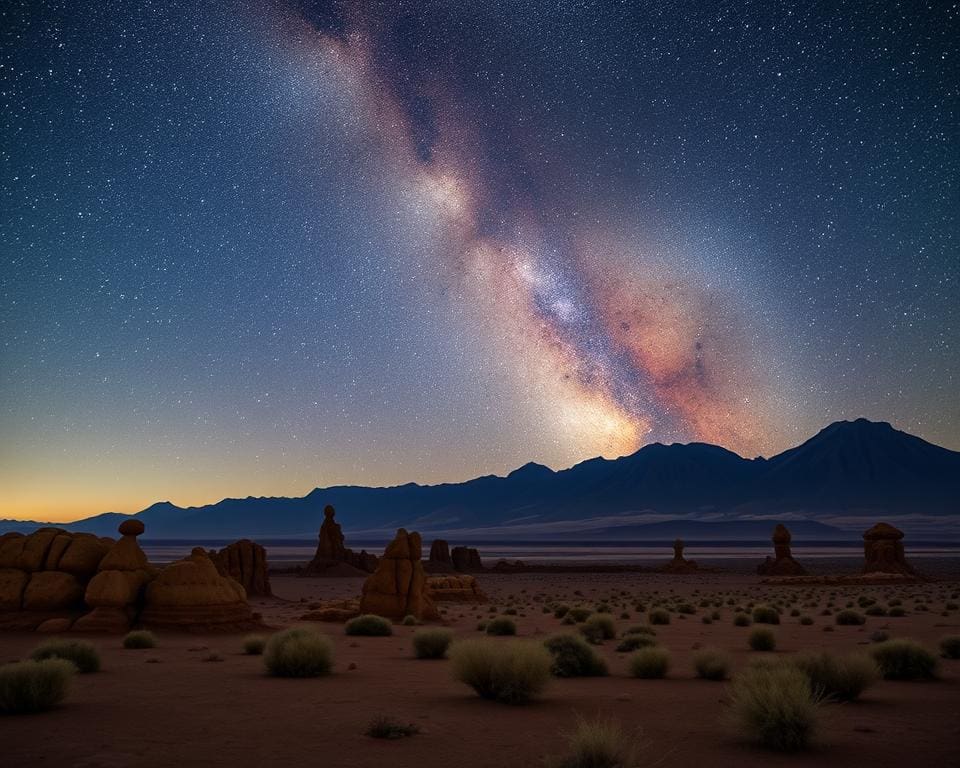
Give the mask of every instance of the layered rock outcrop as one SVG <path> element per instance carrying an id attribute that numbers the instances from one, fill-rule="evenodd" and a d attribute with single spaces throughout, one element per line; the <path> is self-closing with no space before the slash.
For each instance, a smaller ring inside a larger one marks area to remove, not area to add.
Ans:
<path id="1" fill-rule="evenodd" d="M 400 529 L 379 560 L 375 571 L 364 582 L 360 604 L 360 613 L 371 613 L 394 619 L 401 619 L 410 614 L 419 619 L 435 619 L 440 616 L 426 589 L 426 575 L 423 568 L 420 535 Z"/>
<path id="2" fill-rule="evenodd" d="M 377 567 L 377 557 L 363 550 L 358 553 L 346 547 L 342 528 L 335 520 L 335 508 L 327 504 L 324 510 L 325 519 L 320 529 L 318 546 L 314 557 L 306 567 L 305 574 L 336 576 L 359 575 L 374 572 Z"/>
<path id="3" fill-rule="evenodd" d="M 463 546 L 457 546 L 452 549 L 451 554 L 451 560 L 454 568 L 457 572 L 468 573 L 483 572 L 483 567 L 480 555 L 477 549 Z"/>
<path id="4" fill-rule="evenodd" d="M 660 570 L 672 573 L 687 573 L 695 571 L 698 569 L 696 561 L 686 560 L 683 556 L 683 551 L 686 544 L 679 538 L 673 543 L 674 555 L 672 560 L 665 565 L 661 566 Z"/>
<path id="5" fill-rule="evenodd" d="M 266 554 L 264 547 L 248 539 L 241 539 L 216 552 L 212 551 L 208 553 L 220 574 L 231 578 L 243 586 L 247 596 L 272 596 L 269 579 Z"/>
<path id="6" fill-rule="evenodd" d="M 804 567 L 792 557 L 790 545 L 792 537 L 788 529 L 783 524 L 779 524 L 775 527 L 772 537 L 774 548 L 774 557 L 766 557 L 765 561 L 757 567 L 757 574 L 768 576 L 802 576 L 808 574 Z"/>
<path id="7" fill-rule="evenodd" d="M 904 537 L 903 532 L 891 525 L 881 522 L 868 529 L 863 535 L 865 563 L 862 570 L 864 574 L 876 573 L 897 574 L 908 576 L 916 575 L 916 570 L 906 561 L 904 547 L 902 541 Z"/>
<path id="8" fill-rule="evenodd" d="M 428 573 L 452 573 L 454 569 L 448 542 L 442 539 L 435 539 L 431 545 L 429 557 L 424 566 Z"/>
<path id="9" fill-rule="evenodd" d="M 428 576 L 426 587 L 429 598 L 434 602 L 481 603 L 488 603 L 488 598 L 480 588 L 479 584 L 474 576 L 463 574 Z"/>

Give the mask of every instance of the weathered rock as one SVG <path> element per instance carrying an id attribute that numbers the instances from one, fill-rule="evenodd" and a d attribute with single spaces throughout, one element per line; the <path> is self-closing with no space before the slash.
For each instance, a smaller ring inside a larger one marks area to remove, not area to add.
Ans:
<path id="1" fill-rule="evenodd" d="M 84 596 L 84 589 L 76 577 L 69 573 L 58 571 L 40 571 L 32 574 L 23 594 L 22 606 L 23 610 L 34 611 L 47 611 L 64 609 L 73 607 L 80 603 Z"/>
<path id="2" fill-rule="evenodd" d="M 442 539 L 436 539 L 432 542 L 428 561 L 423 565 L 428 573 L 452 573 L 454 569 L 449 547 L 448 542 Z"/>
<path id="3" fill-rule="evenodd" d="M 123 536 L 131 536 L 136 537 L 142 535 L 145 530 L 145 526 L 141 520 L 133 518 L 123 521 L 118 527 L 118 532 Z"/>
<path id="4" fill-rule="evenodd" d="M 31 572 L 43 570 L 48 550 L 56 537 L 66 532 L 58 528 L 41 528 L 25 537 L 24 541 L 15 566 L 21 570 Z"/>
<path id="5" fill-rule="evenodd" d="M 433 602 L 488 603 L 488 598 L 480 588 L 479 584 L 474 576 L 463 574 L 449 574 L 451 575 L 430 576 L 427 580 L 427 592 Z"/>
<path id="6" fill-rule="evenodd" d="M 145 530 L 142 522 L 135 520 L 128 520 L 120 524 L 118 530 L 121 534 L 121 538 L 113 544 L 101 560 L 98 566 L 99 571 L 113 570 L 122 571 L 128 571 L 147 570 L 150 566 L 146 556 L 135 538 Z"/>
<path id="7" fill-rule="evenodd" d="M 100 563 L 114 543 L 111 539 L 104 540 L 87 533 L 72 534 L 69 544 L 58 560 L 56 569 L 62 571 L 73 574 L 82 580 L 86 580 L 96 573 Z"/>
<path id="8" fill-rule="evenodd" d="M 377 557 L 363 550 L 358 553 L 346 547 L 341 527 L 335 520 L 335 508 L 327 504 L 324 510 L 325 519 L 320 529 L 318 547 L 314 557 L 306 567 L 305 573 L 317 575 L 343 575 L 336 566 L 344 563 L 365 573 L 371 573 L 377 568 Z"/>
<path id="9" fill-rule="evenodd" d="M 456 571 L 464 573 L 479 572 L 483 571 L 483 565 L 479 553 L 477 549 L 463 546 L 458 546 L 453 548 L 451 555 L 451 559 L 453 566 Z"/>
<path id="10" fill-rule="evenodd" d="M 790 543 L 792 538 L 788 529 L 779 523 L 775 528 L 772 537 L 772 541 L 774 545 L 774 558 L 767 557 L 764 562 L 759 565 L 757 569 L 758 574 L 769 576 L 802 576 L 807 574 L 806 570 L 792 557 Z"/>
<path id="11" fill-rule="evenodd" d="M 672 560 L 660 568 L 660 570 L 671 573 L 687 573 L 696 571 L 698 568 L 696 561 L 687 560 L 683 557 L 684 541 L 678 538 L 673 544 L 674 556 Z"/>
<path id="12" fill-rule="evenodd" d="M 887 573 L 909 575 L 915 575 L 915 571 L 906 561 L 902 540 L 904 535 L 900 530 L 891 525 L 881 522 L 868 529 L 863 535 L 865 563 L 862 572 L 866 574 L 871 573 Z"/>
<path id="13" fill-rule="evenodd" d="M 44 621 L 37 626 L 35 631 L 42 633 L 52 634 L 65 632 L 69 630 L 73 622 L 70 618 L 62 617 L 48 619 Z"/>
<path id="14" fill-rule="evenodd" d="M 17 568 L 19 558 L 26 540 L 26 538 L 23 534 L 16 532 L 9 532 L 0 536 L 0 569 L 10 569 Z"/>
<path id="15" fill-rule="evenodd" d="M 426 576 L 422 565 L 421 538 L 418 533 L 408 533 L 403 529 L 399 529 L 393 541 L 388 545 L 373 574 L 367 578 L 363 586 L 360 608 L 362 613 L 372 613 L 389 618 L 400 619 L 408 615 L 421 619 L 434 619 L 440 617 L 426 590 Z"/>
<path id="16" fill-rule="evenodd" d="M 11 568 L 0 568 L 0 611 L 21 611 L 23 595 L 30 577 L 28 573 L 19 569 Z"/>
<path id="17" fill-rule="evenodd" d="M 232 578 L 220 574 L 213 562 L 202 548 L 195 548 L 191 555 L 164 568 L 146 588 L 144 607 L 139 620 L 145 625 L 193 630 L 241 630 L 258 626 L 248 605 L 244 588 Z"/>
<path id="18" fill-rule="evenodd" d="M 270 596 L 272 593 L 269 581 L 265 547 L 246 539 L 241 539 L 216 552 L 209 553 L 220 574 L 232 578 L 243 586 L 248 596 Z"/>
<path id="19" fill-rule="evenodd" d="M 76 620 L 71 627 L 71 631 L 84 632 L 111 633 L 112 634 L 123 633 L 129 630 L 132 625 L 132 611 L 123 608 L 102 606 L 94 609 Z"/>
<path id="20" fill-rule="evenodd" d="M 343 622 L 360 615 L 360 601 L 354 599 L 335 601 L 325 601 L 299 618 L 304 621 L 337 622 Z"/>
<path id="21" fill-rule="evenodd" d="M 89 607 L 108 607 L 123 608 L 136 605 L 140 602 L 142 589 L 150 579 L 150 573 L 145 569 L 134 571 L 108 570 L 100 572 L 93 577 L 87 586 L 84 601 Z"/>

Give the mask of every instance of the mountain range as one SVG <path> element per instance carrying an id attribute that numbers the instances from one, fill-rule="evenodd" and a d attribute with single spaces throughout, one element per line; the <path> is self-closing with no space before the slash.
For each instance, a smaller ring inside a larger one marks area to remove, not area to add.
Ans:
<path id="1" fill-rule="evenodd" d="M 298 538 L 315 537 L 327 503 L 337 507 L 337 518 L 348 534 L 377 540 L 401 526 L 462 541 L 499 539 L 580 540 L 667 538 L 678 535 L 701 539 L 766 539 L 774 522 L 786 522 L 795 534 L 815 539 L 847 538 L 883 518 L 920 537 L 960 536 L 960 453 L 939 447 L 884 423 L 860 419 L 833 423 L 802 444 L 770 458 L 746 459 L 721 447 L 704 443 L 647 445 L 631 455 L 616 459 L 592 458 L 560 472 L 531 462 L 502 477 L 489 475 L 458 483 L 380 487 L 342 486 L 315 489 L 303 497 L 251 497 L 184 509 L 164 500 L 137 513 L 151 539 Z M 111 536 L 126 514 L 107 513 L 60 526 Z M 0 530 L 32 530 L 40 522 L 0 521 Z"/>

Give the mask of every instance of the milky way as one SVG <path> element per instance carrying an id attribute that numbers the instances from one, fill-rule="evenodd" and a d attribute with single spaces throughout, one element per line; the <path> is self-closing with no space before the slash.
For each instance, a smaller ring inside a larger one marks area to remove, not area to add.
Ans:
<path id="1" fill-rule="evenodd" d="M 321 485 L 456 481 L 539 461 L 558 469 L 595 456 L 617 457 L 653 441 L 711 441 L 748 456 L 783 451 L 836 419 L 872 418 L 960 449 L 958 318 L 960 303 L 957 7 L 945 4 L 740 2 L 328 2 L 324 0 L 174 0 L 158 3 L 27 0 L 5 4 L 0 15 L 0 130 L 0 516 L 57 520 L 105 511 L 136 511 L 161 498 L 185 505 L 244 495 L 299 495 Z"/>

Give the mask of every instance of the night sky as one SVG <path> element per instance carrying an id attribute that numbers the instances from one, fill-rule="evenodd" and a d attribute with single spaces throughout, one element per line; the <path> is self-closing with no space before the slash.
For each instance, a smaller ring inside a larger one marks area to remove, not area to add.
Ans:
<path id="1" fill-rule="evenodd" d="M 804 440 L 832 420 L 867 416 L 960 450 L 960 86 L 958 5 L 945 2 L 365 2 L 24 2 L 0 4 L 2 128 L 0 162 L 0 517 L 67 519 L 103 511 L 135 511 L 163 498 L 185 505 L 245 495 L 300 495 L 317 485 L 452 481 L 512 469 L 532 459 L 559 468 L 596 455 L 623 456 L 652 441 L 710 441 L 748 456 L 769 455 Z"/>

